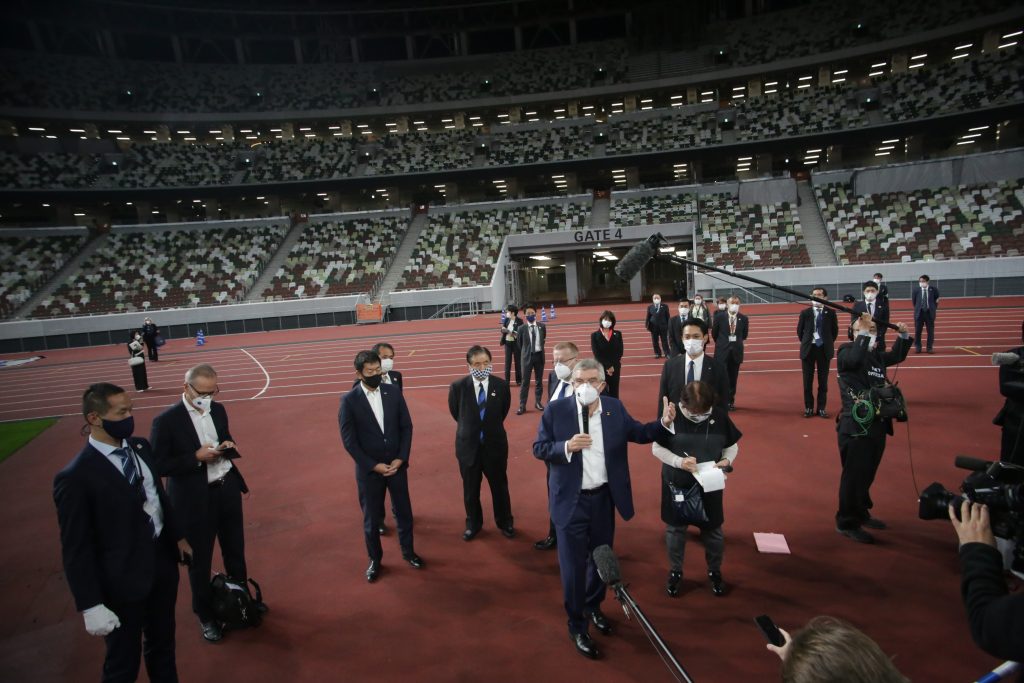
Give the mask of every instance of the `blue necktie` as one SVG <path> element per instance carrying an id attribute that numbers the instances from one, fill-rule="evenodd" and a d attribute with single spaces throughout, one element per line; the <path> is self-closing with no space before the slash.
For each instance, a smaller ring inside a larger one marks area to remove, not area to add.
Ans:
<path id="1" fill-rule="evenodd" d="M 689 360 L 686 380 L 687 384 L 688 384 L 694 381 L 694 360 Z"/>
<path id="2" fill-rule="evenodd" d="M 486 409 L 485 410 L 486 398 L 484 388 L 482 383 L 479 383 L 479 388 L 477 398 L 480 419 L 482 425 L 484 420 Z M 482 428 L 480 434 L 480 441 L 483 442 L 484 438 L 484 433 Z"/>
<path id="3" fill-rule="evenodd" d="M 123 448 L 116 448 L 111 452 L 121 460 L 121 470 L 128 482 L 136 492 L 141 502 L 145 504 L 147 497 L 135 459 L 129 449 Z M 147 512 L 146 516 L 152 533 L 155 537 L 155 525 L 153 520 Z"/>
<path id="4" fill-rule="evenodd" d="M 817 339 L 814 340 L 814 344 L 819 347 L 823 346 L 822 321 L 823 310 L 819 310 L 815 312 L 815 330 L 817 334 Z"/>

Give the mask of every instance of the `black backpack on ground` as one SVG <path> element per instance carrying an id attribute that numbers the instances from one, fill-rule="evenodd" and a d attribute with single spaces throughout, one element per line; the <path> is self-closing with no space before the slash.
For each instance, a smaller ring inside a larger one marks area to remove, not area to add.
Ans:
<path id="1" fill-rule="evenodd" d="M 255 588 L 255 597 L 249 590 L 248 583 L 239 583 L 224 574 L 218 573 L 211 578 L 211 584 L 213 595 L 213 608 L 216 619 L 228 630 L 259 626 L 262 620 L 262 614 L 258 607 L 262 602 L 262 594 L 259 585 L 252 579 L 247 580 Z"/>

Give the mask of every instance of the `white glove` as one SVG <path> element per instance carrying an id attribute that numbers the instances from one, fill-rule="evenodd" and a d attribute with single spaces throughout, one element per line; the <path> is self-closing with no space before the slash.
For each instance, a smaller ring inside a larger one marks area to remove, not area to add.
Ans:
<path id="1" fill-rule="evenodd" d="M 119 619 L 115 613 L 102 604 L 99 604 L 83 611 L 83 615 L 86 629 L 90 635 L 99 636 L 105 636 L 121 625 Z"/>

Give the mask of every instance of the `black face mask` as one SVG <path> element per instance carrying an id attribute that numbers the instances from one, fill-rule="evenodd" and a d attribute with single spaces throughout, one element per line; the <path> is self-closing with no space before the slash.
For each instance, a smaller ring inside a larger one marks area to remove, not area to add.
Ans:
<path id="1" fill-rule="evenodd" d="M 373 389 L 377 389 L 381 385 L 382 379 L 382 375 L 374 375 L 367 377 L 363 376 L 362 380 L 369 388 Z"/>
<path id="2" fill-rule="evenodd" d="M 131 437 L 134 431 L 134 420 L 133 416 L 129 416 L 121 420 L 113 421 L 102 419 L 102 427 L 105 432 L 112 437 L 119 440 L 125 440 Z"/>

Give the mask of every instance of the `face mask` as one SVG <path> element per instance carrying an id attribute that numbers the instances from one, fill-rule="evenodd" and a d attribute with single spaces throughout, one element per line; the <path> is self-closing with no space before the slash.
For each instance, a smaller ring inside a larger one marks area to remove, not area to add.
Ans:
<path id="1" fill-rule="evenodd" d="M 526 315 L 526 320 L 531 323 L 535 322 L 536 318 L 536 315 Z"/>
<path id="2" fill-rule="evenodd" d="M 385 358 L 381 360 L 381 368 L 383 372 L 390 372 L 393 368 L 394 364 L 394 360 L 391 358 Z"/>
<path id="3" fill-rule="evenodd" d="M 558 379 L 562 381 L 567 381 L 571 375 L 572 371 L 568 365 L 558 362 L 556 362 L 554 366 L 554 371 Z"/>
<path id="4" fill-rule="evenodd" d="M 597 400 L 599 395 L 597 390 L 589 384 L 581 384 L 575 391 L 577 399 L 581 405 L 588 406 Z"/>
<path id="5" fill-rule="evenodd" d="M 370 389 L 377 389 L 380 385 L 382 381 L 382 375 L 374 375 L 367 377 L 363 377 L 362 380 Z"/>
<path id="6" fill-rule="evenodd" d="M 679 315 L 684 318 L 688 316 L 689 312 L 689 309 L 684 307 L 680 307 L 679 310 Z"/>
<path id="7" fill-rule="evenodd" d="M 694 299 L 694 305 L 699 306 L 703 303 L 703 300 L 699 297 Z"/>
<path id="8" fill-rule="evenodd" d="M 924 289 L 928 287 L 928 283 L 924 282 L 921 282 L 919 283 L 921 288 Z"/>
<path id="9" fill-rule="evenodd" d="M 605 319 L 601 321 L 602 328 L 609 329 L 612 327 L 612 321 L 607 319 Z"/>
<path id="10" fill-rule="evenodd" d="M 728 306 L 729 312 L 733 313 L 737 313 L 739 309 L 739 305 L 737 304 L 731 304 Z"/>
<path id="11" fill-rule="evenodd" d="M 113 421 L 102 419 L 102 428 L 106 433 L 115 439 L 122 441 L 132 436 L 134 431 L 134 420 L 133 416 L 129 416 L 121 420 Z"/>
<path id="12" fill-rule="evenodd" d="M 823 308 L 823 304 L 819 302 L 815 301 L 811 302 L 813 308 L 819 309 Z"/>
<path id="13" fill-rule="evenodd" d="M 865 292 L 864 295 L 865 300 L 869 302 L 873 301 L 876 297 L 876 293 L 874 292 Z"/>
<path id="14" fill-rule="evenodd" d="M 193 406 L 204 413 L 209 411 L 212 403 L 212 398 L 206 397 L 201 398 L 197 397 L 197 398 L 192 399 Z"/>
<path id="15" fill-rule="evenodd" d="M 681 412 L 685 418 L 695 423 L 699 423 L 708 419 L 711 414 L 710 410 L 705 413 L 693 413 L 691 412 L 680 404 Z"/>
<path id="16" fill-rule="evenodd" d="M 661 299 L 659 298 L 656 298 L 652 300 L 655 305 L 659 305 L 661 303 Z"/>
<path id="17" fill-rule="evenodd" d="M 470 372 L 473 378 L 481 382 L 487 379 L 491 373 L 493 369 L 493 365 L 489 365 L 483 369 L 470 368 Z"/>
<path id="18" fill-rule="evenodd" d="M 873 281 L 877 284 L 881 284 L 881 279 L 879 278 L 873 278 Z"/>
<path id="19" fill-rule="evenodd" d="M 718 306 L 718 310 L 722 311 L 726 310 L 727 306 L 725 303 L 719 303 Z"/>
<path id="20" fill-rule="evenodd" d="M 697 356 L 703 352 L 703 341 L 699 339 L 687 339 L 683 341 L 684 348 L 687 354 L 691 356 Z"/>

